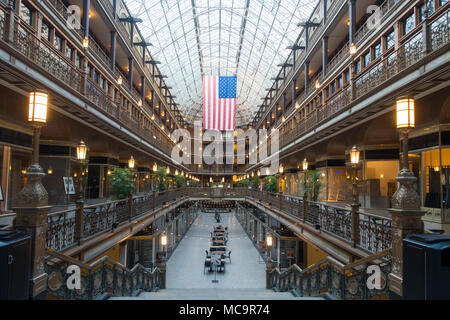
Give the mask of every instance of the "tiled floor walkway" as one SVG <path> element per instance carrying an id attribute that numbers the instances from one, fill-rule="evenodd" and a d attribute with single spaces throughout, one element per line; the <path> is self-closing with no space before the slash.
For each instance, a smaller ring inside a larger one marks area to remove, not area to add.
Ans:
<path id="1" fill-rule="evenodd" d="M 213 213 L 201 213 L 192 226 L 167 263 L 167 289 L 210 288 L 237 288 L 242 289 L 265 288 L 265 264 L 259 259 L 257 250 L 247 236 L 239 223 L 233 213 L 221 214 L 222 220 L 220 224 L 224 226 L 228 227 L 229 237 L 227 245 L 227 250 L 231 250 L 231 263 L 227 262 L 225 273 L 217 273 L 217 277 L 218 283 L 213 283 L 214 273 L 204 273 L 205 250 L 209 250 L 210 233 L 217 224 Z"/>
<path id="2" fill-rule="evenodd" d="M 213 283 L 214 273 L 203 272 L 205 256 L 205 250 L 209 250 L 210 233 L 217 224 L 212 213 L 201 213 L 170 258 L 167 264 L 167 276 L 166 289 L 155 292 L 144 292 L 136 297 L 121 297 L 111 298 L 111 300 L 323 300 L 323 298 L 307 298 L 295 297 L 289 292 L 277 292 L 265 289 L 265 265 L 259 257 L 257 251 L 236 219 L 233 213 L 221 214 L 222 218 L 221 225 L 228 227 L 229 239 L 227 246 L 232 252 L 231 257 L 231 263 L 226 264 L 226 272 L 217 274 L 218 283 Z"/>

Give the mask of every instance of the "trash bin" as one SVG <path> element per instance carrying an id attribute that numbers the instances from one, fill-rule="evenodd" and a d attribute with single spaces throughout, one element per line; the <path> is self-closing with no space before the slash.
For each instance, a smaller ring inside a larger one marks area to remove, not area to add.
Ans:
<path id="1" fill-rule="evenodd" d="M 24 233 L 15 230 L 7 231 L 0 231 L 0 300 L 21 300 L 29 298 L 29 285 L 31 257 L 31 237 Z"/>
<path id="2" fill-rule="evenodd" d="M 430 234 L 413 234 L 403 240 L 403 298 L 413 300 L 435 300 L 450 299 L 450 292 L 448 289 L 450 286 L 450 235 Z"/>

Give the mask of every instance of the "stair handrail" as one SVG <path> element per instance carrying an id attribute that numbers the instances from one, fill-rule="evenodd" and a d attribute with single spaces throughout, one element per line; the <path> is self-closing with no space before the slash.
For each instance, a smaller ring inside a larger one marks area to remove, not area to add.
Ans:
<path id="1" fill-rule="evenodd" d="M 374 296 L 381 296 L 386 295 L 389 289 L 388 283 L 388 272 L 390 272 L 391 262 L 391 249 L 388 249 L 345 265 L 344 264 L 329 256 L 304 269 L 295 264 L 282 271 L 277 267 L 271 270 L 269 276 L 270 282 L 269 287 L 278 291 L 292 291 L 301 296 L 317 296 L 327 292 L 336 297 L 343 300 L 354 299 L 368 299 Z M 370 289 L 365 286 L 368 277 L 364 270 L 369 263 L 379 266 L 381 271 L 382 288 L 378 289 Z"/>
<path id="2" fill-rule="evenodd" d="M 45 266 L 48 275 L 47 286 L 47 296 L 73 300 L 71 299 L 89 300 L 110 296 L 130 296 L 140 291 L 138 290 L 149 291 L 157 290 L 161 285 L 161 271 L 157 266 L 151 271 L 147 269 L 139 263 L 130 269 L 106 255 L 89 264 L 49 248 L 46 249 L 47 254 Z M 78 266 L 80 270 L 80 276 L 81 288 L 72 290 L 68 288 L 67 284 L 73 274 L 67 271 L 69 266 Z"/>

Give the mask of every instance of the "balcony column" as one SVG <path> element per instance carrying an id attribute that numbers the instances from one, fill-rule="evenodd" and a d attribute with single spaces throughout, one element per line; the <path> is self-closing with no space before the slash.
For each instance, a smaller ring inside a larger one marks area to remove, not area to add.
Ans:
<path id="1" fill-rule="evenodd" d="M 430 25 L 428 2 L 429 1 L 425 1 L 424 4 L 425 8 L 424 9 L 424 20 L 422 28 L 423 40 L 423 50 L 425 54 L 427 54 L 431 52 L 432 48 L 431 38 Z"/>
<path id="2" fill-rule="evenodd" d="M 327 0 L 323 0 L 322 5 L 323 3 L 323 25 L 325 25 L 327 21 L 327 9 L 328 11 L 327 4 Z"/>
<path id="3" fill-rule="evenodd" d="M 141 95 L 142 105 L 146 104 L 145 103 L 145 93 L 146 89 L 145 88 L 145 77 L 143 76 L 141 76 Z"/>
<path id="4" fill-rule="evenodd" d="M 305 32 L 305 51 L 308 51 L 309 47 L 309 28 L 307 24 L 304 28 Z"/>
<path id="5" fill-rule="evenodd" d="M 348 4 L 349 6 L 349 42 L 351 45 L 354 41 L 354 36 L 356 32 L 356 0 L 349 0 Z"/>
<path id="6" fill-rule="evenodd" d="M 116 20 L 117 16 L 117 0 L 112 0 L 113 13 L 112 11 L 114 21 Z"/>
<path id="7" fill-rule="evenodd" d="M 89 38 L 89 20 L 90 0 L 83 0 L 83 9 L 82 22 L 82 26 L 84 30 L 84 38 Z"/>
<path id="8" fill-rule="evenodd" d="M 310 77 L 309 78 L 310 63 L 311 62 L 307 61 L 305 63 L 305 96 L 307 96 L 309 87 L 309 83 Z"/>
<path id="9" fill-rule="evenodd" d="M 292 82 L 292 107 L 296 108 L 295 107 L 296 91 L 296 80 L 295 78 Z"/>
<path id="10" fill-rule="evenodd" d="M 323 77 L 325 78 L 327 72 L 328 56 L 328 36 L 324 36 L 322 40 L 322 69 Z"/>
<path id="11" fill-rule="evenodd" d="M 286 93 L 283 93 L 282 98 L 282 117 L 285 117 L 286 107 Z"/>
<path id="12" fill-rule="evenodd" d="M 4 39 L 9 42 L 12 43 L 14 42 L 14 31 L 15 17 L 16 13 L 13 7 L 13 3 L 15 3 L 11 0 L 8 3 L 6 11 L 7 17 L 5 21 L 5 28 Z M 16 1 L 16 6 L 18 5 Z"/>
<path id="13" fill-rule="evenodd" d="M 153 89 L 151 89 L 151 99 L 152 115 L 156 114 L 155 113 L 155 93 Z"/>
<path id="14" fill-rule="evenodd" d="M 131 48 L 133 48 L 134 42 L 133 40 L 134 36 L 134 21 L 131 21 L 130 24 L 130 44 Z"/>
<path id="15" fill-rule="evenodd" d="M 114 74 L 115 71 L 116 51 L 117 35 L 118 34 L 114 31 L 111 31 L 110 46 L 111 44 L 110 53 L 111 65 L 111 69 Z"/>
<path id="16" fill-rule="evenodd" d="M 129 90 L 132 91 L 133 83 L 133 58 L 131 57 L 128 58 L 129 66 L 128 74 L 129 86 Z"/>

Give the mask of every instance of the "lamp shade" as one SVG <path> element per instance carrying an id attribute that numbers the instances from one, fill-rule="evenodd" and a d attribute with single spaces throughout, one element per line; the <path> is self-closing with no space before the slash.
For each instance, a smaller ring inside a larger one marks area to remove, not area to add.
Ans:
<path id="1" fill-rule="evenodd" d="M 122 77 L 120 75 L 117 80 L 117 84 L 120 85 L 122 85 L 123 81 Z"/>
<path id="2" fill-rule="evenodd" d="M 284 169 L 283 165 L 280 165 L 279 169 L 279 173 L 282 174 L 284 173 Z"/>
<path id="3" fill-rule="evenodd" d="M 303 170 L 306 171 L 308 170 L 308 162 L 306 158 L 303 160 Z"/>
<path id="4" fill-rule="evenodd" d="M 169 174 L 170 174 L 170 169 L 168 166 L 166 169 L 166 173 Z"/>
<path id="5" fill-rule="evenodd" d="M 30 92 L 29 99 L 29 110 L 28 121 L 34 123 L 39 123 L 46 124 L 47 120 L 48 94 L 43 92 L 34 91 Z"/>
<path id="6" fill-rule="evenodd" d="M 166 246 L 167 244 L 167 236 L 168 235 L 165 234 L 161 235 L 161 244 L 162 246 Z"/>
<path id="7" fill-rule="evenodd" d="M 84 49 L 87 49 L 89 46 L 89 40 L 86 36 L 84 39 L 83 37 L 82 45 Z"/>
<path id="8" fill-rule="evenodd" d="M 352 43 L 349 48 L 349 51 L 350 55 L 355 55 L 357 51 L 357 49 L 356 45 Z"/>
<path id="9" fill-rule="evenodd" d="M 318 79 L 315 83 L 315 87 L 317 90 L 320 89 L 321 85 Z"/>
<path id="10" fill-rule="evenodd" d="M 158 168 L 157 164 L 155 162 L 153 166 L 153 171 L 156 172 Z"/>
<path id="11" fill-rule="evenodd" d="M 359 163 L 360 156 L 360 152 L 357 148 L 356 146 L 353 146 L 350 152 L 350 158 L 351 164 L 356 165 L 360 164 Z"/>
<path id="12" fill-rule="evenodd" d="M 135 165 L 135 161 L 132 155 L 131 157 L 128 161 L 128 166 L 130 169 L 134 169 Z"/>
<path id="13" fill-rule="evenodd" d="M 396 124 L 398 129 L 406 129 L 415 127 L 415 99 L 404 97 L 397 99 L 396 104 L 396 113 L 397 119 Z"/>
<path id="14" fill-rule="evenodd" d="M 258 170 L 257 175 L 260 176 L 261 174 L 260 170 Z"/>
<path id="15" fill-rule="evenodd" d="M 76 151 L 78 161 L 82 162 L 86 160 L 87 152 L 87 146 L 82 139 L 78 145 L 77 144 Z"/>
<path id="16" fill-rule="evenodd" d="M 176 168 L 175 175 L 178 176 L 179 174 L 179 173 L 177 169 Z"/>
<path id="17" fill-rule="evenodd" d="M 267 235 L 266 240 L 266 244 L 269 248 L 270 247 L 273 245 L 273 239 L 271 235 Z"/>

